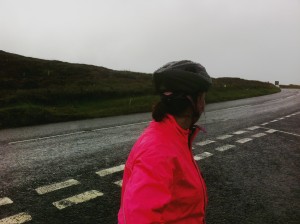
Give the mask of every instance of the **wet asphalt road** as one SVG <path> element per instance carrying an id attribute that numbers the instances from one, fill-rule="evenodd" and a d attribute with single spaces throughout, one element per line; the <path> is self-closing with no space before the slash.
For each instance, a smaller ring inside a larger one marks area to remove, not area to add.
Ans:
<path id="1" fill-rule="evenodd" d="M 150 113 L 132 115 L 21 128 L 0 130 L 0 224 L 12 222 L 9 217 L 17 214 L 28 223 L 116 223 L 120 197 L 120 186 L 114 183 L 122 179 L 122 170 L 105 176 L 100 176 L 95 172 L 124 164 L 134 142 L 151 119 Z M 207 133 L 199 135 L 194 142 L 194 155 L 200 155 L 204 152 L 210 153 L 208 157 L 197 161 L 206 181 L 209 195 L 209 205 L 207 209 L 207 223 L 233 224 L 246 223 L 299 223 L 300 215 L 300 90 L 283 90 L 281 93 L 260 97 L 207 105 L 206 112 L 198 123 L 207 129 Z M 95 198 L 78 204 L 64 202 L 67 208 L 59 209 L 52 203 L 92 190 L 103 193 Z M 73 179 L 77 184 L 40 195 L 36 192 L 36 188 Z"/>

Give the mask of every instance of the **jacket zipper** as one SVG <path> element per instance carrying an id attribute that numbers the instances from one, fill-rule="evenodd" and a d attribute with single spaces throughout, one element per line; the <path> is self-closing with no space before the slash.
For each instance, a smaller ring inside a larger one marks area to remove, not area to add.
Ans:
<path id="1" fill-rule="evenodd" d="M 202 186 L 203 195 L 204 199 L 204 224 L 206 223 L 206 203 L 207 201 L 205 187 L 204 189 L 203 177 L 198 167 L 198 165 L 197 165 L 195 160 L 194 160 L 191 146 L 189 146 L 189 149 L 192 160 L 196 170 L 197 170 L 197 172 L 199 176 L 200 181 Z"/>

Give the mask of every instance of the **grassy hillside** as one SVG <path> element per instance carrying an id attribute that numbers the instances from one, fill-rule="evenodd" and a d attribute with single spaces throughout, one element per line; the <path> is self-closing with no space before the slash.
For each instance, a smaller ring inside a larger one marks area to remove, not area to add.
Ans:
<path id="1" fill-rule="evenodd" d="M 288 85 L 280 85 L 281 88 L 285 88 L 296 89 L 300 89 L 300 85 L 297 85 L 292 84 Z"/>
<path id="2" fill-rule="evenodd" d="M 0 51 L 0 128 L 20 126 L 63 121 L 116 115 L 141 112 L 151 111 L 153 103 L 159 99 L 155 96 L 150 74 L 125 71 L 117 71 L 97 66 L 36 59 Z M 213 80 L 213 86 L 207 97 L 207 103 L 216 102 L 269 94 L 281 91 L 272 84 L 255 81 L 244 80 L 236 78 L 219 78 Z"/>

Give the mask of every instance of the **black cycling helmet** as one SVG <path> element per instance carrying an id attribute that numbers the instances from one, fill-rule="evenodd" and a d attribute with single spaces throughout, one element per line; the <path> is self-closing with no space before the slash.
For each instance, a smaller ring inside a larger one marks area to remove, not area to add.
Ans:
<path id="1" fill-rule="evenodd" d="M 200 64 L 187 60 L 178 61 L 170 62 L 166 64 L 154 72 L 153 77 L 154 84 L 157 92 L 161 94 L 168 91 L 172 92 L 188 94 L 193 94 L 199 92 L 207 92 L 212 83 L 211 77 L 207 73 L 205 68 Z"/>

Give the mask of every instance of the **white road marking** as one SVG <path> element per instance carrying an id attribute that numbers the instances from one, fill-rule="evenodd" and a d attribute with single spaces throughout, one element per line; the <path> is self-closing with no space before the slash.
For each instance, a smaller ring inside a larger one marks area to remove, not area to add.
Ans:
<path id="1" fill-rule="evenodd" d="M 7 205 L 8 204 L 12 204 L 13 202 L 10 198 L 6 197 L 2 198 L 0 198 L 0 206 Z"/>
<path id="2" fill-rule="evenodd" d="M 63 199 L 59 201 L 53 202 L 52 204 L 60 210 L 73 205 L 89 201 L 90 200 L 99 197 L 103 195 L 103 193 L 95 190 L 91 190 L 68 198 Z"/>
<path id="3" fill-rule="evenodd" d="M 268 124 L 270 123 L 268 122 L 267 122 L 260 125 L 264 126 Z"/>
<path id="4" fill-rule="evenodd" d="M 29 139 L 16 141 L 10 142 L 7 144 L 14 144 L 28 142 L 40 140 L 50 139 L 52 138 L 63 137 L 73 135 L 85 133 L 90 131 L 76 131 L 78 132 L 74 132 L 63 134 L 42 137 Z M 110 129 L 123 127 L 136 125 L 140 124 L 149 123 L 149 121 L 145 121 L 147 122 L 131 123 L 133 124 L 120 125 L 111 127 L 95 129 L 93 130 L 89 130 L 94 132 L 98 131 Z"/>
<path id="5" fill-rule="evenodd" d="M 278 119 L 281 120 L 285 119 L 286 118 L 282 117 L 280 118 Z"/>
<path id="6" fill-rule="evenodd" d="M 264 133 L 260 133 L 250 136 L 253 137 L 257 138 L 267 135 Z"/>
<path id="7" fill-rule="evenodd" d="M 276 119 L 271 121 L 269 122 L 271 123 L 279 121 Z"/>
<path id="8" fill-rule="evenodd" d="M 14 144 L 27 142 L 41 140 L 54 138 L 68 136 L 78 134 L 84 133 L 87 131 L 78 131 L 80 132 L 76 132 L 64 134 L 49 136 L 37 138 L 23 140 L 11 142 L 7 143 L 9 144 Z"/>
<path id="9" fill-rule="evenodd" d="M 213 154 L 208 152 L 204 152 L 200 154 L 194 156 L 194 160 L 198 161 L 205 158 L 212 156 Z"/>
<path id="10" fill-rule="evenodd" d="M 220 147 L 219 147 L 214 150 L 216 150 L 222 152 L 235 147 L 235 145 L 225 145 Z"/>
<path id="11" fill-rule="evenodd" d="M 211 140 L 207 140 L 205 141 L 204 141 L 196 143 L 194 144 L 201 146 L 207 145 L 215 142 L 216 141 Z"/>
<path id="12" fill-rule="evenodd" d="M 269 129 L 269 130 L 265 132 L 270 133 L 278 132 L 287 134 L 295 136 L 300 137 L 300 135 L 298 134 L 287 132 L 279 130 L 271 129 Z M 265 129 L 267 129 L 266 127 Z"/>
<path id="13" fill-rule="evenodd" d="M 241 134 L 246 133 L 248 131 L 241 130 L 239 131 L 232 133 L 237 135 Z"/>
<path id="14" fill-rule="evenodd" d="M 253 105 L 244 105 L 242 106 L 232 107 L 227 109 L 227 110 L 232 109 L 236 109 L 248 107 Z"/>
<path id="15" fill-rule="evenodd" d="M 288 99 L 294 97 L 293 95 L 291 96 L 286 97 L 286 99 Z"/>
<path id="16" fill-rule="evenodd" d="M 80 182 L 78 181 L 73 179 L 69 179 L 69 180 L 63 182 L 55 183 L 53 184 L 40 187 L 39 187 L 35 189 L 37 193 L 41 195 L 44 194 L 54 191 L 64 188 L 66 188 L 71 186 L 80 184 Z"/>
<path id="17" fill-rule="evenodd" d="M 115 128 L 119 128 L 124 127 L 137 125 L 142 124 L 149 123 L 149 121 L 144 121 L 146 122 L 141 122 L 129 124 L 121 125 L 111 127 L 101 128 L 92 130 L 90 130 L 94 132 L 99 131 L 111 129 Z"/>
<path id="18" fill-rule="evenodd" d="M 284 116 L 287 118 L 288 118 L 292 115 L 286 115 L 288 116 Z"/>
<path id="19" fill-rule="evenodd" d="M 238 109 L 248 107 L 253 105 L 242 105 L 244 106 L 239 106 L 235 107 L 227 108 L 216 110 L 213 112 L 223 111 L 235 109 Z"/>
<path id="20" fill-rule="evenodd" d="M 125 164 L 124 164 L 110 168 L 101 170 L 95 173 L 102 177 L 113 173 L 123 171 L 125 167 Z"/>
<path id="21" fill-rule="evenodd" d="M 217 137 L 217 139 L 222 140 L 232 137 L 234 135 L 224 135 Z"/>
<path id="22" fill-rule="evenodd" d="M 275 102 L 280 100 L 277 99 L 275 99 L 267 102 L 271 103 L 269 102 Z"/>
<path id="23" fill-rule="evenodd" d="M 119 181 L 114 182 L 114 184 L 118 185 L 118 186 L 122 187 L 123 180 L 119 180 Z"/>
<path id="24" fill-rule="evenodd" d="M 252 139 L 250 138 L 245 138 L 235 141 L 242 144 L 243 144 L 247 142 L 252 141 Z"/>
<path id="25" fill-rule="evenodd" d="M 247 128 L 249 130 L 255 130 L 261 128 L 258 126 L 255 126 Z"/>
<path id="26" fill-rule="evenodd" d="M 23 213 L 25 212 L 21 213 L 8 217 L 4 218 L 0 220 L 0 224 L 19 224 L 27 222 L 33 219 L 32 218 L 28 213 Z"/>
<path id="27" fill-rule="evenodd" d="M 278 130 L 273 129 L 269 129 L 269 130 L 265 132 L 269 133 L 273 133 L 277 131 Z"/>

